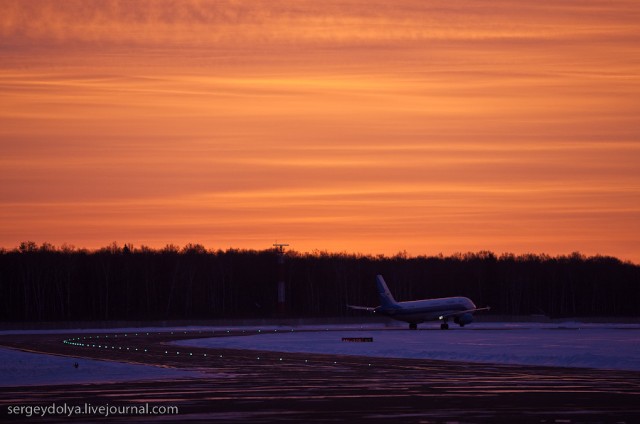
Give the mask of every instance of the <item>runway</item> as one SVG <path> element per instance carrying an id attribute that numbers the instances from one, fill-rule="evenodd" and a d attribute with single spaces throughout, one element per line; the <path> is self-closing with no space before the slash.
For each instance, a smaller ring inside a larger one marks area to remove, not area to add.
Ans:
<path id="1" fill-rule="evenodd" d="M 0 345 L 43 353 L 181 368 L 203 372 L 201 378 L 104 384 L 88 384 L 0 388 L 3 420 L 17 417 L 7 416 L 7 405 L 65 403 L 72 405 L 85 403 L 119 405 L 144 403 L 179 406 L 179 415 L 152 417 L 166 421 L 252 422 L 259 423 L 277 422 L 459 423 L 631 423 L 640 422 L 640 372 L 509 365 L 477 364 L 427 360 L 359 357 L 354 356 L 266 352 L 243 350 L 176 347 L 168 342 L 185 339 L 242 335 L 241 331 L 223 332 L 170 332 L 127 334 L 102 334 L 98 337 L 85 334 L 12 335 L 0 337 Z M 150 416 L 110 416 L 109 420 L 148 421 Z M 60 421 L 62 417 L 30 418 L 42 422 Z"/>

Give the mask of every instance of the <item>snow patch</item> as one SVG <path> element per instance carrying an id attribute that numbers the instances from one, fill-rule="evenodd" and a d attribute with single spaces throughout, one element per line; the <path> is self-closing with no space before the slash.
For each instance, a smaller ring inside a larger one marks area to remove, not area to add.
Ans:
<path id="1" fill-rule="evenodd" d="M 0 387 L 44 385 L 54 385 L 92 383 L 103 383 L 144 380 L 175 379 L 202 377 L 202 373 L 148 365 L 140 365 L 80 358 L 66 357 L 26 352 L 4 348 L 0 348 Z"/>
<path id="2" fill-rule="evenodd" d="M 421 359 L 490 363 L 630 370 L 640 371 L 640 327 L 636 325 L 629 326 L 593 324 L 565 324 L 561 326 L 501 325 L 494 324 L 472 328 L 458 328 L 447 331 L 436 330 L 432 331 L 391 330 L 387 329 L 375 330 L 364 329 L 325 331 L 274 331 L 245 336 L 175 341 L 176 345 L 209 348 L 227 348 L 266 351 L 314 353 L 324 354 Z M 342 343 L 342 337 L 373 337 L 374 343 Z"/>

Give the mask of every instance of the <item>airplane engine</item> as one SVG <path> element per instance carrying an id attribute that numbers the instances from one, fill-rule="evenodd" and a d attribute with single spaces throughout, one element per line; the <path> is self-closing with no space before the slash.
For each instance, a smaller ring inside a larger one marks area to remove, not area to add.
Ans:
<path id="1" fill-rule="evenodd" d="M 467 324 L 469 324 L 473 322 L 473 315 L 470 313 L 466 313 L 458 317 L 455 317 L 454 322 L 458 324 L 462 327 Z"/>

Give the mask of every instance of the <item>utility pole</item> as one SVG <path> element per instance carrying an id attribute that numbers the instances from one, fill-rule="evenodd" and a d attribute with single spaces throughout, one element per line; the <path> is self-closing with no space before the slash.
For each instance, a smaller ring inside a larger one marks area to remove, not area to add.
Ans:
<path id="1" fill-rule="evenodd" d="M 275 247 L 278 254 L 278 272 L 277 293 L 278 311 L 278 315 L 284 316 L 286 311 L 285 304 L 285 284 L 284 279 L 285 275 L 284 264 L 284 248 L 290 245 L 288 244 L 280 243 L 276 243 L 272 245 Z"/>

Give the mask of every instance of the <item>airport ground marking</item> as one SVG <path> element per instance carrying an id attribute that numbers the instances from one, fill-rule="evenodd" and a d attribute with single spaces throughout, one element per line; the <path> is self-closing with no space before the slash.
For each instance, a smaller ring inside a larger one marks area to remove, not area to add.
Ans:
<path id="1" fill-rule="evenodd" d="M 149 350 L 152 346 L 143 347 L 137 346 L 125 346 L 108 343 L 103 343 L 111 336 L 112 340 L 118 338 L 119 334 L 107 334 L 102 336 L 103 341 L 99 341 L 101 335 L 92 335 L 81 337 L 76 337 L 68 339 L 64 339 L 62 343 L 70 346 L 84 348 L 92 348 L 118 350 L 125 350 L 131 352 L 135 352 L 154 353 Z M 278 359 L 273 359 L 274 362 L 295 363 L 300 363 L 299 360 L 286 359 L 285 357 L 278 357 Z M 169 335 L 176 335 L 182 333 L 183 335 L 194 334 L 202 335 L 202 331 L 192 332 L 183 331 L 181 332 L 171 331 Z M 142 335 L 139 333 L 133 333 L 127 332 L 122 334 L 129 339 Z M 180 355 L 180 351 L 174 351 L 164 350 L 164 355 Z M 326 363 L 327 361 L 311 361 L 304 359 L 303 363 L 307 365 L 316 362 Z M 201 357 L 214 358 L 214 356 L 203 353 L 202 356 L 196 353 L 195 357 Z M 224 333 L 229 334 L 233 331 L 241 331 L 242 334 L 246 334 L 246 330 L 225 330 Z M 182 351 L 182 356 L 186 356 L 194 357 L 193 352 L 188 352 Z M 254 333 L 259 334 L 272 331 L 257 329 Z M 255 361 L 263 361 L 265 358 L 261 356 L 256 356 Z M 155 335 L 161 335 L 166 334 L 169 332 L 151 332 Z M 334 365 L 338 365 L 338 361 L 328 361 Z M 219 354 L 217 358 L 224 358 L 224 354 Z M 146 336 L 153 335 L 149 332 L 144 332 Z M 278 329 L 273 329 L 272 333 L 278 333 Z M 368 368 L 374 365 L 371 363 L 367 363 Z M 216 330 L 212 330 L 210 334 L 215 334 Z M 294 328 L 289 331 L 294 333 Z M 328 327 L 325 331 L 329 331 Z"/>

